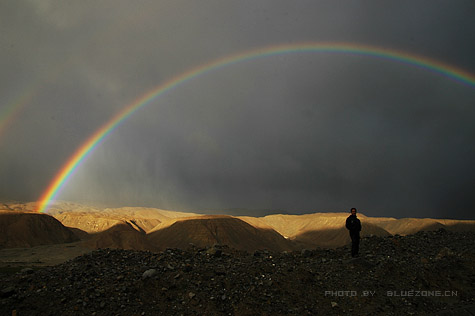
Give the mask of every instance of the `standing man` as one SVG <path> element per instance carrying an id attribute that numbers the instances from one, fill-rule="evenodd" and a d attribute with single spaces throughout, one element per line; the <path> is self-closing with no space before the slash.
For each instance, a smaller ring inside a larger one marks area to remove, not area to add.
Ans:
<path id="1" fill-rule="evenodd" d="M 360 220 L 356 217 L 356 212 L 357 212 L 356 208 L 351 208 L 351 215 L 347 218 L 346 223 L 346 227 L 349 231 L 350 236 L 352 241 L 352 246 L 351 253 L 352 257 L 354 257 L 358 256 L 359 248 L 360 234 L 361 228 L 361 224 Z"/>

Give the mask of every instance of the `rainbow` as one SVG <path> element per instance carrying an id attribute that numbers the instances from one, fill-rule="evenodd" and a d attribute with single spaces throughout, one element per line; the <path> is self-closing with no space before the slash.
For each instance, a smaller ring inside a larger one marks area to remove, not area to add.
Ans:
<path id="1" fill-rule="evenodd" d="M 125 107 L 91 135 L 74 153 L 55 176 L 39 199 L 38 211 L 43 213 L 47 210 L 50 203 L 58 194 L 64 185 L 81 163 L 101 142 L 123 122 L 137 111 L 147 105 L 166 92 L 190 80 L 219 68 L 255 59 L 290 53 L 336 53 L 372 57 L 404 64 L 422 69 L 448 78 L 471 88 L 475 88 L 475 76 L 472 74 L 455 67 L 430 58 L 395 50 L 351 43 L 320 43 L 309 42 L 305 43 L 286 44 L 254 49 L 223 57 L 191 69 L 172 78 L 149 91 Z"/>
<path id="2" fill-rule="evenodd" d="M 31 93 L 27 93 L 26 95 L 20 97 L 14 102 L 10 103 L 10 105 L 6 105 L 2 111 L 0 111 L 0 141 L 4 133 L 8 128 L 16 119 L 20 114 L 25 106 L 31 99 Z"/>
<path id="3" fill-rule="evenodd" d="M 41 92 L 41 88 L 45 86 L 49 83 L 54 83 L 75 61 L 76 55 L 71 54 L 66 58 L 64 59 L 49 70 L 45 78 L 38 77 L 31 85 L 15 98 L 13 102 L 3 105 L 0 109 L 0 144 L 5 131 L 16 121 L 26 106 Z M 114 23 L 108 23 L 102 28 L 96 31 L 88 40 L 88 45 L 97 41 L 102 41 L 102 38 L 112 31 L 116 32 L 136 24 L 140 20 L 145 18 L 141 9 L 139 9 L 134 12 L 128 12 L 126 19 L 121 19 Z M 76 48 L 72 48 L 71 51 L 76 51 Z"/>

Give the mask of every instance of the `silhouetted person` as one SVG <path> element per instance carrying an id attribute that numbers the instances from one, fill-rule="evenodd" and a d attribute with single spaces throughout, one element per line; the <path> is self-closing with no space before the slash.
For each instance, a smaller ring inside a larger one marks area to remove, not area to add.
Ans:
<path id="1" fill-rule="evenodd" d="M 353 258 L 354 257 L 358 256 L 360 238 L 361 224 L 360 220 L 357 218 L 356 213 L 357 212 L 356 208 L 352 208 L 351 211 L 351 215 L 347 218 L 346 223 L 346 227 L 349 231 L 349 232 L 352 242 L 351 254 Z"/>

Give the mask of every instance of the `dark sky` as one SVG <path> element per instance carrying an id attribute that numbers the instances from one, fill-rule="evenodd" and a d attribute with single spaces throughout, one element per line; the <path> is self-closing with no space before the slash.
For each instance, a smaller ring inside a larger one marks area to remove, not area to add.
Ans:
<path id="1" fill-rule="evenodd" d="M 118 127 L 78 168 L 56 198 L 62 200 L 116 206 L 148 206 L 168 209 L 219 212 L 230 209 L 247 209 L 239 214 L 258 215 L 277 210 L 294 214 L 313 212 L 346 211 L 353 206 L 368 216 L 419 217 L 475 219 L 475 86 L 465 85 L 429 71 L 396 62 L 363 56 L 335 54 L 299 54 L 295 53 L 251 60 L 220 68 L 191 80 L 156 99 Z M 88 1 L 8 1 L 0 1 L 0 199 L 30 201 L 38 199 L 64 163 L 87 138 L 117 112 L 151 89 L 179 74 L 218 58 L 255 48 L 302 42 L 346 42 L 397 50 L 432 58 L 475 75 L 475 1 Z"/>

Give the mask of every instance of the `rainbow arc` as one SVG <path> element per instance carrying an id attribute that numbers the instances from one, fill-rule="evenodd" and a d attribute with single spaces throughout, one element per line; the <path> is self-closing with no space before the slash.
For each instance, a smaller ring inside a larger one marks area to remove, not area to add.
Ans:
<path id="1" fill-rule="evenodd" d="M 348 43 L 311 43 L 286 44 L 260 48 L 242 52 L 221 58 L 191 69 L 170 79 L 144 94 L 117 113 L 98 129 L 79 147 L 62 167 L 40 197 L 38 211 L 43 212 L 47 210 L 50 203 L 59 193 L 64 185 L 81 163 L 97 146 L 123 122 L 137 111 L 151 103 L 164 93 L 186 82 L 217 69 L 246 61 L 278 55 L 296 53 L 324 53 L 358 55 L 387 60 L 419 68 L 447 78 L 475 89 L 475 76 L 463 70 L 434 59 L 405 52 L 372 46 Z"/>

